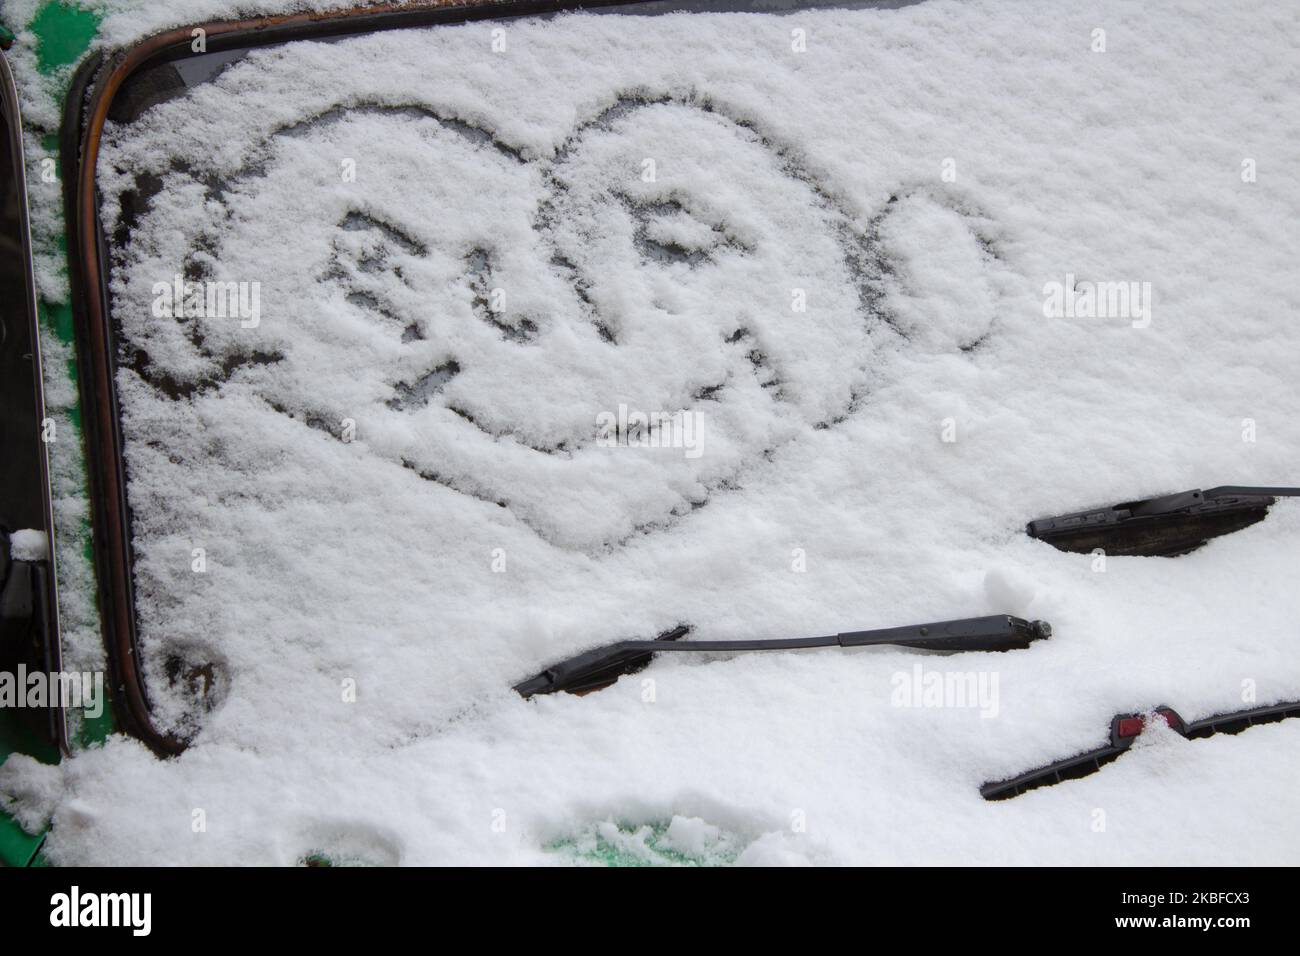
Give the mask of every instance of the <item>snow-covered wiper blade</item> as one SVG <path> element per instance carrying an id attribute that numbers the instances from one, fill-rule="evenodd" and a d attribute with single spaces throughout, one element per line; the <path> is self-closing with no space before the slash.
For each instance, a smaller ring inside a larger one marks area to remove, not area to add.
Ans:
<path id="1" fill-rule="evenodd" d="M 1156 707 L 1151 714 L 1127 713 L 1112 717 L 1109 742 L 1103 747 L 1060 760 L 1009 779 L 984 784 L 980 789 L 981 795 L 988 800 L 1009 799 L 1032 789 L 1090 775 L 1126 752 L 1153 718 L 1161 720 L 1178 734 L 1188 739 L 1198 739 L 1221 733 L 1235 734 L 1255 725 L 1300 716 L 1300 701 L 1290 701 L 1267 706 L 1215 715 L 1198 721 L 1186 722 L 1170 707 L 1163 705 Z"/>
<path id="2" fill-rule="evenodd" d="M 1198 489 L 1035 520 L 1028 523 L 1026 533 L 1063 551 L 1086 554 L 1099 549 L 1111 555 L 1130 556 L 1176 556 L 1195 550 L 1212 538 L 1245 528 L 1263 519 L 1278 497 L 1300 496 L 1300 487 L 1278 487 L 1221 486 L 1205 490 Z"/>
<path id="3" fill-rule="evenodd" d="M 677 641 L 691 631 L 689 625 L 681 625 L 653 640 L 630 640 L 599 647 L 558 663 L 513 687 L 523 697 L 560 691 L 579 694 L 609 686 L 621 676 L 636 672 L 647 666 L 655 653 L 675 651 L 720 653 L 795 650 L 828 647 L 855 647 L 877 645 L 894 645 L 941 651 L 1003 651 L 1027 648 L 1031 642 L 1051 636 L 1051 627 L 1046 621 L 1031 621 L 1007 615 L 981 617 L 814 637 L 747 641 Z"/>

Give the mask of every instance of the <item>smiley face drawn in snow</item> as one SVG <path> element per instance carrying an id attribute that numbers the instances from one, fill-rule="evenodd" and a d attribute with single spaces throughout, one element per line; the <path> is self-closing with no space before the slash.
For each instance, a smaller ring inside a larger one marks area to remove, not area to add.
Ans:
<path id="1" fill-rule="evenodd" d="M 337 111 L 273 135 L 256 170 L 225 184 L 201 216 L 175 217 L 192 234 L 186 272 L 196 279 L 262 275 L 262 322 L 254 335 L 229 320 L 197 318 L 186 332 L 152 326 L 125 335 L 151 358 L 144 376 L 251 390 L 277 410 L 338 437 L 346 419 L 369 450 L 447 488 L 503 507 L 556 546 L 596 551 L 671 524 L 802 433 L 843 420 L 871 385 L 873 365 L 904 338 L 932 351 L 968 348 L 988 333 L 996 296 L 988 289 L 967 290 L 956 316 L 937 313 L 906 262 L 891 262 L 890 243 L 904 247 L 915 234 L 963 255 L 992 256 L 976 217 L 909 192 L 865 224 L 854 222 L 798 164 L 749 126 L 696 103 L 626 99 L 580 126 L 553 157 L 529 159 L 486 133 L 420 108 L 360 107 Z M 697 450 L 658 446 L 651 430 L 611 448 L 600 423 L 621 413 L 693 415 Z M 337 156 L 358 157 L 356 180 L 340 181 Z"/>

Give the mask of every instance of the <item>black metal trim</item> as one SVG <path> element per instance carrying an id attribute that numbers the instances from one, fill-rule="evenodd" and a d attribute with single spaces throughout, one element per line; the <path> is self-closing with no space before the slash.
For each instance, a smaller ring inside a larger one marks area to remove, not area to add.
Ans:
<path id="1" fill-rule="evenodd" d="M 4 309 L 0 311 L 0 373 L 4 377 L 0 456 L 6 469 L 0 495 L 0 546 L 5 549 L 0 585 L 12 583 L 30 595 L 29 616 L 7 621 L 7 632 L 27 631 L 40 646 L 30 649 L 37 665 L 48 675 L 62 670 L 62 653 L 48 447 L 42 434 L 46 418 L 39 324 L 26 191 L 21 112 L 11 71 L 4 54 L 0 54 L 0 118 L 6 130 L 6 140 L 0 147 L 6 151 L 8 173 L 0 200 L 0 236 L 15 242 L 13 250 L 0 249 L 0 255 L 16 256 L 18 261 L 9 272 L 21 272 L 21 300 L 14 289 L 6 290 Z M 48 555 L 40 561 L 10 561 L 8 532 L 27 528 L 43 530 L 48 544 Z M 50 702 L 46 732 L 63 754 L 69 753 L 67 718 L 61 697 Z"/>

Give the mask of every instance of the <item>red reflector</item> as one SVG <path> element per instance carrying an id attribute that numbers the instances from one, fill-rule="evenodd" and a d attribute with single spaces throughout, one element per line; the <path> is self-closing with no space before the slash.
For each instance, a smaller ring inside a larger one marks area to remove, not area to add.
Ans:
<path id="1" fill-rule="evenodd" d="M 1118 721 L 1117 733 L 1120 738 L 1125 738 L 1136 737 L 1142 732 L 1144 725 L 1144 721 L 1142 717 L 1130 717 L 1124 718 Z"/>
<path id="2" fill-rule="evenodd" d="M 1173 711 L 1169 710 L 1156 711 L 1158 717 L 1162 717 L 1167 725 L 1172 728 L 1178 729 L 1179 719 Z"/>

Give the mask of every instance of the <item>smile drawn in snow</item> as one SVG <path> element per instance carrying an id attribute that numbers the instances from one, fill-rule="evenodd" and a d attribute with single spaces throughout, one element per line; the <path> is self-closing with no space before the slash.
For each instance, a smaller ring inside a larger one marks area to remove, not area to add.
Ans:
<path id="1" fill-rule="evenodd" d="M 627 97 L 582 124 L 550 158 L 529 158 L 484 130 L 420 107 L 342 107 L 278 132 L 251 173 L 220 191 L 238 191 L 242 206 L 261 202 L 256 186 L 294 176 L 311 151 L 288 148 L 329 130 L 331 143 L 349 145 L 350 117 L 397 152 L 435 148 L 440 179 L 468 178 L 458 191 L 421 184 L 398 202 L 353 184 L 319 212 L 328 250 L 314 280 L 332 310 L 328 332 L 308 322 L 245 357 L 246 342 L 215 343 L 201 321 L 190 328 L 191 343 L 220 366 L 199 389 L 254 379 L 270 407 L 338 437 L 337 421 L 354 419 L 370 449 L 435 483 L 503 507 L 544 539 L 560 547 L 597 551 L 671 524 L 707 503 L 714 492 L 740 486 L 747 471 L 801 434 L 845 421 L 868 391 L 873 367 L 894 347 L 971 351 L 985 338 L 992 322 L 995 296 L 952 329 L 922 327 L 927 290 L 914 288 L 906 224 L 915 220 L 991 264 L 999 259 L 986 217 L 968 204 L 926 186 L 897 191 L 876 215 L 856 218 L 785 147 L 703 99 Z M 708 451 L 701 456 L 613 454 L 597 445 L 596 414 L 624 407 L 703 416 Z M 348 402 L 340 404 L 301 386 L 311 377 L 293 366 L 299 354 L 356 381 Z M 187 271 L 200 276 L 241 240 L 218 227 L 197 238 Z M 167 372 L 136 364 L 147 381 Z"/>

